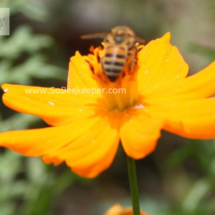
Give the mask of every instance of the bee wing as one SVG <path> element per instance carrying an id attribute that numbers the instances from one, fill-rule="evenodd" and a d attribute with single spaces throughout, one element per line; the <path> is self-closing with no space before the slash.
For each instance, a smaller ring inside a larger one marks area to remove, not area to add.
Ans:
<path id="1" fill-rule="evenodd" d="M 83 39 L 87 39 L 102 38 L 103 39 L 110 33 L 106 32 L 99 32 L 101 33 L 97 33 L 82 35 L 81 38 Z"/>
<path id="2" fill-rule="evenodd" d="M 136 36 L 135 37 L 136 42 L 142 43 L 146 43 L 146 40 L 140 37 Z"/>

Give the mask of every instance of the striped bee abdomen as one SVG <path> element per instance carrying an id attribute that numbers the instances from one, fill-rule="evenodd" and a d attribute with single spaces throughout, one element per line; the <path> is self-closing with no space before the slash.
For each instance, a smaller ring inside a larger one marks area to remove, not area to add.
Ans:
<path id="1" fill-rule="evenodd" d="M 114 82 L 119 76 L 121 73 L 126 63 L 127 55 L 127 48 L 119 45 L 112 45 L 106 44 L 105 52 L 103 58 L 102 57 L 102 62 L 103 72 L 106 74 L 110 81 Z"/>

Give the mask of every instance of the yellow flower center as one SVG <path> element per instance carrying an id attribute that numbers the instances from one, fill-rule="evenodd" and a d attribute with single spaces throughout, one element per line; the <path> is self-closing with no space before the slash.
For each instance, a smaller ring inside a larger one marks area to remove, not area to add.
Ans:
<path id="1" fill-rule="evenodd" d="M 125 109 L 133 106 L 138 102 L 137 79 L 137 71 L 138 69 L 136 65 L 135 65 L 133 70 L 131 71 L 129 67 L 130 63 L 128 59 L 127 62 L 119 76 L 115 81 L 111 82 L 107 76 L 103 71 L 101 61 L 101 59 L 103 55 L 103 51 L 100 46 L 99 48 L 93 49 L 92 47 L 91 51 L 94 53 L 84 57 L 87 62 L 88 62 L 92 72 L 93 77 L 97 82 L 102 94 L 105 99 L 107 106 L 109 110 L 113 110 L 116 109 L 121 111 Z"/>

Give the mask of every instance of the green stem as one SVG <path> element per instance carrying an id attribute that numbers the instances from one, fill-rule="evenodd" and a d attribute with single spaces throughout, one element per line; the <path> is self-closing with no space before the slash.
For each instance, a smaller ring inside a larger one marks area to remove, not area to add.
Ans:
<path id="1" fill-rule="evenodd" d="M 131 194 L 132 198 L 133 212 L 134 215 L 140 215 L 140 207 L 139 202 L 138 187 L 137 182 L 136 171 L 135 160 L 128 156 L 127 155 L 127 159 L 128 169 L 129 179 Z"/>

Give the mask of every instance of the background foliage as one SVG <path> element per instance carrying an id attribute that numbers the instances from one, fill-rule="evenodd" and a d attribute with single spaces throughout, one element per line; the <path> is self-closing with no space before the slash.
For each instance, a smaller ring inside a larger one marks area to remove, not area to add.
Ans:
<path id="1" fill-rule="evenodd" d="M 172 0 L 136 0 L 130 1 L 120 0 L 116 1 L 100 0 L 87 1 L 83 0 L 45 0 L 0 0 L 0 8 L 9 7 L 11 15 L 11 36 L 0 36 L 0 83 L 11 83 L 52 87 L 66 86 L 67 69 L 69 59 L 77 49 L 83 54 L 87 53 L 90 45 L 98 45 L 101 41 L 95 41 L 80 40 L 80 35 L 94 32 L 110 30 L 113 26 L 122 25 L 127 25 L 133 28 L 138 35 L 150 40 L 161 36 L 169 30 L 172 34 L 172 43 L 178 46 L 185 59 L 190 64 L 190 74 L 203 68 L 215 59 L 215 0 Z M 131 206 L 125 156 L 121 148 L 119 150 L 116 159 L 111 167 L 94 180 L 87 180 L 80 178 L 71 172 L 69 168 L 62 165 L 56 168 L 44 165 L 39 158 L 25 158 L 9 150 L 1 149 L 0 154 L 0 215 L 64 215 L 75 214 L 90 215 L 103 214 L 112 204 L 119 203 L 125 206 Z M 215 214 L 215 140 L 205 141 L 187 140 L 164 132 L 155 152 L 146 158 L 137 162 L 137 167 L 142 209 L 153 215 L 211 215 Z M 8 109 L 1 102 L 0 123 L 0 132 L 4 131 L 47 126 L 43 121 L 30 115 L 20 114 Z"/>

